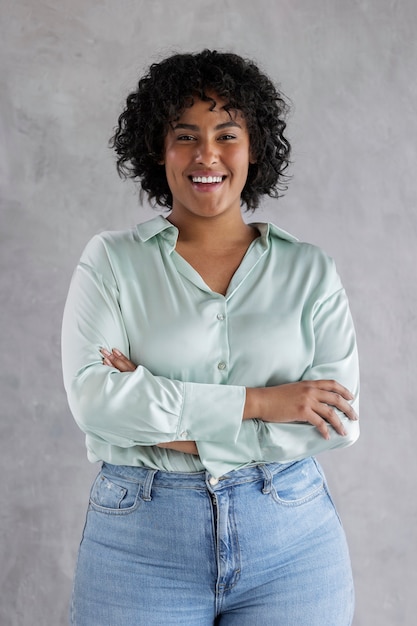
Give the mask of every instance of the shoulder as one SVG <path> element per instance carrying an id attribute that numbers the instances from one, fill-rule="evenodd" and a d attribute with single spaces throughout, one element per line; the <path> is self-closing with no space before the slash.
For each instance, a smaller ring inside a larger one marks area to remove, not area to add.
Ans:
<path id="1" fill-rule="evenodd" d="M 125 252 L 129 248 L 138 244 L 139 240 L 134 229 L 119 231 L 104 231 L 93 236 L 87 244 L 81 256 L 81 262 L 96 267 L 109 262 L 112 259 Z"/>
<path id="2" fill-rule="evenodd" d="M 144 273 L 148 271 L 150 266 L 157 264 L 161 254 L 160 249 L 160 238 L 168 241 L 168 245 L 175 246 L 176 230 L 162 215 L 151 220 L 142 223 L 130 229 L 115 231 L 104 231 L 94 236 L 87 244 L 82 254 L 79 265 L 84 267 L 88 271 L 100 276 L 106 282 L 121 284 L 131 278 L 137 279 Z M 174 243 L 170 243 L 171 238 Z"/>
<path id="3" fill-rule="evenodd" d="M 282 229 L 272 223 L 256 223 L 252 226 L 256 226 L 260 232 L 262 237 L 269 243 L 271 249 L 279 251 L 291 256 L 296 257 L 324 265 L 333 265 L 334 263 L 332 258 L 328 256 L 324 250 L 317 246 L 308 242 L 300 241 L 297 237 Z"/>
<path id="4" fill-rule="evenodd" d="M 176 237 L 175 233 L 170 233 L 174 228 L 163 216 L 157 216 L 130 229 L 115 231 L 104 231 L 94 236 L 88 243 L 83 254 L 82 261 L 86 262 L 91 261 L 117 259 L 127 259 L 130 257 L 149 253 L 149 251 L 158 248 L 157 242 L 159 235 L 168 236 L 168 232 L 174 237 Z"/>
<path id="5" fill-rule="evenodd" d="M 273 224 L 266 224 L 271 253 L 275 257 L 278 268 L 283 268 L 294 279 L 309 285 L 311 289 L 319 288 L 320 291 L 331 293 L 341 288 L 341 284 L 334 259 L 318 246 L 307 242 L 301 241 L 291 234 Z"/>

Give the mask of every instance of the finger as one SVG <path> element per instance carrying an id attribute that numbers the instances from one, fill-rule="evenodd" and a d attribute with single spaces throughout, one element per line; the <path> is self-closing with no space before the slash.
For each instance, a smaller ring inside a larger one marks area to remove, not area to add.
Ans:
<path id="1" fill-rule="evenodd" d="M 320 402 L 332 406 L 341 411 L 352 421 L 357 421 L 358 417 L 355 411 L 351 405 L 340 393 L 329 392 L 325 392 L 319 397 Z"/>
<path id="2" fill-rule="evenodd" d="M 114 347 L 110 353 L 106 348 L 100 348 L 100 353 L 105 356 L 109 358 L 111 357 L 115 357 L 124 359 L 129 360 L 121 351 L 115 348 Z"/>
<path id="3" fill-rule="evenodd" d="M 331 406 L 322 404 L 320 408 L 320 412 L 319 414 L 327 423 L 331 425 L 338 434 L 342 436 L 346 436 L 347 434 L 343 424 L 340 419 Z"/>
<path id="4" fill-rule="evenodd" d="M 330 436 L 328 428 L 329 424 L 340 436 L 346 436 L 347 433 L 340 419 L 334 411 L 327 405 L 323 405 L 323 409 L 320 409 L 320 414 L 316 413 L 311 417 L 308 421 L 312 424 L 318 429 L 320 433 L 326 440 L 330 440 Z"/>
<path id="5" fill-rule="evenodd" d="M 104 365 L 118 369 L 121 371 L 119 366 L 118 365 L 115 361 L 114 356 L 113 358 L 111 354 L 109 357 L 103 357 L 102 361 L 103 365 Z"/>
<path id="6" fill-rule="evenodd" d="M 136 368 L 133 363 L 130 362 L 130 361 L 113 356 L 111 360 L 113 367 L 117 368 L 120 372 L 127 372 L 134 371 Z"/>
<path id="7" fill-rule="evenodd" d="M 328 431 L 328 424 L 321 416 L 316 413 L 313 413 L 307 421 L 313 425 L 320 433 L 323 437 L 324 439 L 328 440 L 330 439 L 330 435 Z"/>
<path id="8" fill-rule="evenodd" d="M 113 367 L 113 364 L 111 360 L 111 353 L 107 350 L 105 348 L 101 348 L 100 351 L 101 354 L 103 358 L 102 359 L 102 363 L 107 366 Z"/>
<path id="9" fill-rule="evenodd" d="M 344 386 L 339 383 L 335 380 L 319 380 L 317 381 L 311 381 L 314 385 L 323 390 L 338 394 L 342 396 L 346 400 L 350 401 L 354 399 L 354 395 Z"/>
<path id="10" fill-rule="evenodd" d="M 103 364 L 113 367 L 117 369 L 121 372 L 128 372 L 136 370 L 136 365 L 131 361 L 117 349 L 113 349 L 111 354 L 107 349 L 103 348 L 99 350 L 103 356 Z"/>
<path id="11" fill-rule="evenodd" d="M 112 349 L 112 361 L 119 370 L 123 372 L 133 371 L 136 369 L 136 365 L 127 357 L 117 349 Z"/>
<path id="12" fill-rule="evenodd" d="M 129 359 L 119 350 L 115 348 L 112 349 L 112 355 L 113 353 L 116 357 L 124 359 L 128 361 Z"/>

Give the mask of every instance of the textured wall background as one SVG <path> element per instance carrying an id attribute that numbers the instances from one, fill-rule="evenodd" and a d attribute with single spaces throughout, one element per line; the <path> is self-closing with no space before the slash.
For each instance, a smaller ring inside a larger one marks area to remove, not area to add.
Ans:
<path id="1" fill-rule="evenodd" d="M 64 626 L 72 574 L 92 476 L 98 470 L 86 461 L 82 434 L 77 429 L 67 407 L 60 372 L 60 322 L 70 276 L 85 243 L 97 230 L 128 227 L 153 215 L 151 209 L 139 206 L 134 186 L 119 181 L 107 142 L 125 97 L 146 65 L 172 52 L 215 47 L 254 57 L 295 102 L 288 133 L 294 146 L 293 180 L 285 199 L 265 202 L 258 219 L 270 219 L 300 237 L 324 247 L 336 260 L 348 292 L 358 332 L 362 372 L 362 438 L 355 447 L 322 457 L 350 542 L 357 592 L 356 626 L 413 626 L 417 609 L 417 550 L 415 381 L 417 376 L 416 263 L 417 40 L 415 35 L 417 6 L 414 0 L 210 0 L 122 0 L 1 0 L 0 38 L 1 170 L 1 315 L 0 530 L 0 623 L 4 626 Z"/>

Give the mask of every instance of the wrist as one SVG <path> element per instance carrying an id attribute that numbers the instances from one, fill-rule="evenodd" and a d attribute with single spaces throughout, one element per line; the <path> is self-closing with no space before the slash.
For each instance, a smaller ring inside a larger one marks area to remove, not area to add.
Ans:
<path id="1" fill-rule="evenodd" d="M 242 419 L 244 420 L 253 419 L 262 419 L 262 388 L 246 388 L 246 397 Z"/>

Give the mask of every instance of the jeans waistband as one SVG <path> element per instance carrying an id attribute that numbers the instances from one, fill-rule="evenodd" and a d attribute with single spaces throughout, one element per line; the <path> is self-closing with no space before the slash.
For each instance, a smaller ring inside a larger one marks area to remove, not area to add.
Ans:
<path id="1" fill-rule="evenodd" d="M 206 471 L 192 473 L 174 472 L 169 472 L 143 467 L 115 465 L 103 462 L 102 471 L 107 474 L 142 484 L 142 497 L 150 500 L 152 487 L 161 487 L 175 489 L 197 489 L 215 491 L 235 485 L 252 482 L 264 481 L 262 492 L 269 493 L 273 476 L 298 462 L 292 462 L 283 464 L 275 463 L 258 464 L 231 471 L 220 478 L 216 478 Z"/>

